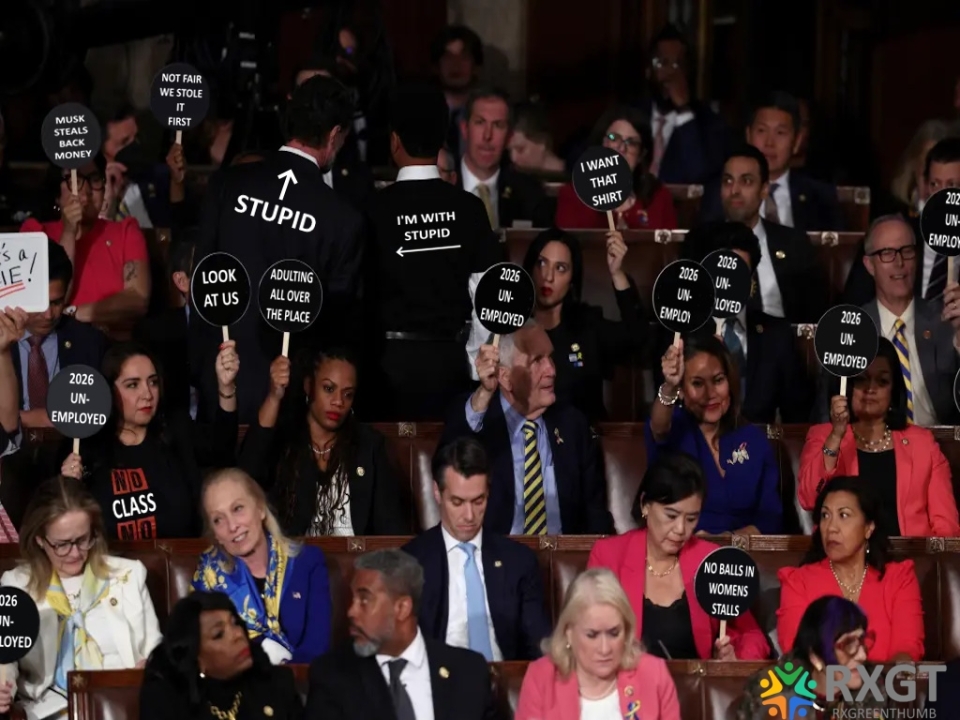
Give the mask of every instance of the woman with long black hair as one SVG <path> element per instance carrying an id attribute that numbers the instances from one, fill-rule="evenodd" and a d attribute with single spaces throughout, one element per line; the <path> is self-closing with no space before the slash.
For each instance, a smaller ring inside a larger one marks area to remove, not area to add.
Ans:
<path id="1" fill-rule="evenodd" d="M 255 422 L 249 426 L 239 457 L 239 465 L 268 491 L 284 532 L 291 536 L 409 535 L 410 519 L 400 492 L 400 482 L 388 456 L 384 438 L 375 429 L 357 420 L 352 410 L 357 386 L 356 364 L 347 351 L 331 350 L 317 354 L 304 369 L 301 382 L 291 381 L 291 360 L 282 356 L 275 359 L 270 367 L 270 388 Z"/>

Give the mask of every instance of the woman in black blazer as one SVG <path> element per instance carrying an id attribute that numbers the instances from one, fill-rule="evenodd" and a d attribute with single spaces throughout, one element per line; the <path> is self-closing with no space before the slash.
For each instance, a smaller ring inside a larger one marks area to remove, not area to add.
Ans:
<path id="1" fill-rule="evenodd" d="M 291 382 L 291 361 L 283 356 L 275 358 L 270 369 L 270 388 L 258 414 L 258 421 L 249 426 L 239 456 L 239 465 L 268 491 L 284 532 L 291 536 L 407 535 L 411 529 L 399 477 L 389 459 L 384 438 L 376 430 L 356 420 L 352 409 L 357 385 L 356 364 L 345 351 L 333 350 L 319 353 L 304 369 L 302 382 Z"/>
<path id="2" fill-rule="evenodd" d="M 62 475 L 83 480 L 102 508 L 108 540 L 138 540 L 198 537 L 202 528 L 198 511 L 203 469 L 235 466 L 238 429 L 235 380 L 240 367 L 234 340 L 222 344 L 215 362 L 220 401 L 213 424 L 199 425 L 184 411 L 167 411 L 162 367 L 151 350 L 134 342 L 119 343 L 108 350 L 102 364 L 102 372 L 112 390 L 114 402 L 112 415 L 103 429 L 90 439 L 81 441 L 80 454 L 70 452 L 71 441 L 65 441 L 60 454 L 66 456 L 61 468 Z"/>
<path id="3" fill-rule="evenodd" d="M 178 601 L 170 614 L 161 643 L 154 649 L 146 663 L 140 694 L 140 720 L 264 720 L 302 720 L 303 703 L 292 668 L 282 665 L 273 665 L 260 645 L 250 643 L 245 625 L 230 599 L 223 593 L 198 591 Z"/>
<path id="4" fill-rule="evenodd" d="M 536 294 L 535 318 L 545 328 L 553 345 L 553 359 L 556 369 L 556 390 L 558 402 L 571 404 L 584 413 L 591 422 L 603 421 L 608 417 L 603 398 L 603 381 L 612 378 L 616 365 L 629 363 L 646 342 L 646 327 L 642 320 L 641 302 L 637 288 L 621 268 L 627 248 L 619 232 L 609 232 L 606 242 L 608 267 L 620 315 L 619 321 L 604 318 L 602 308 L 585 304 L 581 300 L 584 265 L 580 243 L 572 234 L 556 228 L 551 228 L 540 233 L 529 246 L 524 259 L 524 267 L 534 280 Z"/>

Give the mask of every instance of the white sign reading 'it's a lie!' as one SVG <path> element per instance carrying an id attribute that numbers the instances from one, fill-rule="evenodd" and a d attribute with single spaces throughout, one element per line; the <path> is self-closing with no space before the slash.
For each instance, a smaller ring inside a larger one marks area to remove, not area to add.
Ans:
<path id="1" fill-rule="evenodd" d="M 306 233 L 312 233 L 317 225 L 316 217 L 308 212 L 304 206 L 309 197 L 302 193 L 297 197 L 295 192 L 289 192 L 292 197 L 288 197 L 288 192 L 298 185 L 299 181 L 293 169 L 288 169 L 277 175 L 277 200 L 262 199 L 250 194 L 239 194 L 234 209 L 236 213 L 269 223 L 287 227 Z"/>

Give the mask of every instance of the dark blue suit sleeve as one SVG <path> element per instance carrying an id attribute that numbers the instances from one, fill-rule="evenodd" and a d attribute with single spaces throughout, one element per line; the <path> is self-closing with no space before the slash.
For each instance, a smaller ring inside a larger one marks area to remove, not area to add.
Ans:
<path id="1" fill-rule="evenodd" d="M 585 525 L 580 531 L 581 534 L 611 534 L 615 533 L 613 519 L 608 507 L 607 492 L 602 452 L 599 440 L 584 418 L 578 433 L 584 438 L 580 448 L 581 454 L 582 482 Z"/>
<path id="2" fill-rule="evenodd" d="M 546 610 L 545 592 L 536 554 L 531 551 L 523 552 L 523 562 L 521 568 L 522 576 L 520 582 L 520 625 L 522 634 L 520 651 L 522 660 L 535 660 L 542 656 L 541 642 L 551 634 L 552 626 Z"/>
<path id="3" fill-rule="evenodd" d="M 317 560 L 310 566 L 307 593 L 308 608 L 305 620 L 305 631 L 300 642 L 293 650 L 292 664 L 308 663 L 329 650 L 331 642 L 332 626 L 332 604 L 327 564 L 323 553 L 318 550 L 316 554 Z"/>
<path id="4" fill-rule="evenodd" d="M 780 494 L 780 480 L 778 464 L 772 448 L 768 440 L 764 436 L 760 444 L 762 451 L 762 466 L 758 500 L 756 508 L 754 525 L 760 530 L 761 534 L 779 534 L 782 530 L 782 521 L 783 505 Z"/>

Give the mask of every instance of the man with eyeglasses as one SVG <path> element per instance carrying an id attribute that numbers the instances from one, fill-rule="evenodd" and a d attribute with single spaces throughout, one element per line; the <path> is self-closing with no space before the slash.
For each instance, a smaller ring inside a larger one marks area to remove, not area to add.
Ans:
<path id="1" fill-rule="evenodd" d="M 668 23 L 651 42 L 651 60 L 646 75 L 649 97 L 639 105 L 650 115 L 653 134 L 653 149 L 651 172 L 664 183 L 691 184 L 702 184 L 718 174 L 722 166 L 727 144 L 727 131 L 722 120 L 706 104 L 693 98 L 690 88 L 691 54 L 688 41 L 676 26 Z"/>
<path id="2" fill-rule="evenodd" d="M 953 385 L 960 363 L 957 347 L 960 332 L 942 319 L 940 301 L 927 301 L 915 294 L 917 254 L 917 239 L 909 222 L 899 215 L 886 215 L 875 219 L 866 234 L 864 264 L 875 284 L 876 298 L 863 306 L 875 323 L 880 334 L 892 342 L 897 349 L 902 372 L 907 383 L 908 409 L 912 407 L 912 422 L 921 426 L 955 424 L 958 414 L 953 398 Z M 827 422 L 829 407 L 826 378 L 821 383 L 819 401 L 816 406 L 817 422 Z"/>

